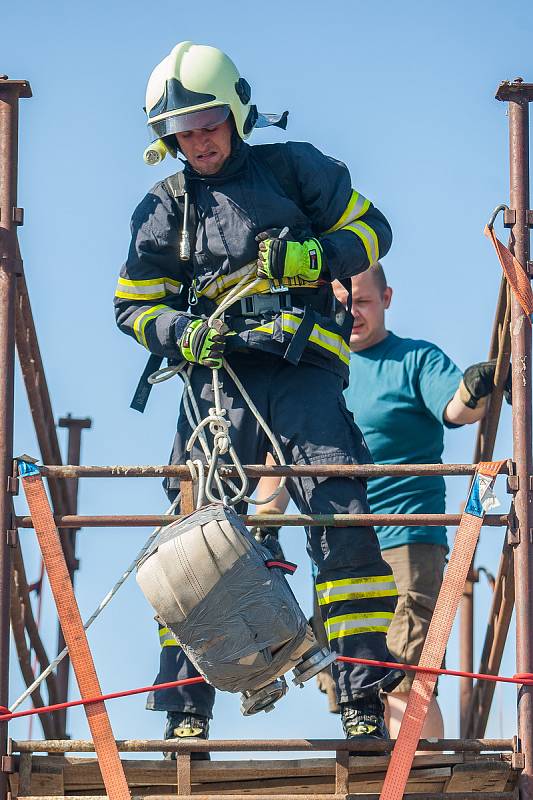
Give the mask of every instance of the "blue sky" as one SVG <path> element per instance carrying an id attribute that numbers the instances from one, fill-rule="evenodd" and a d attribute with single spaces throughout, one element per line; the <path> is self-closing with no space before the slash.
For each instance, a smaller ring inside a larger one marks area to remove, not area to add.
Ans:
<path id="1" fill-rule="evenodd" d="M 116 330 L 111 305 L 117 274 L 128 245 L 130 213 L 152 184 L 177 168 L 171 159 L 156 168 L 145 167 L 141 157 L 147 142 L 143 108 L 147 75 L 178 41 L 188 39 L 225 48 L 251 84 L 255 101 L 262 111 L 290 110 L 289 129 L 257 133 L 250 142 L 305 140 L 349 164 L 355 187 L 372 199 L 390 220 L 396 237 L 384 264 L 395 295 L 387 324 L 398 334 L 437 341 L 462 368 L 486 357 L 501 268 L 481 232 L 495 205 L 508 201 L 508 141 L 506 106 L 493 99 L 499 81 L 520 76 L 533 81 L 533 13 L 527 0 L 426 3 L 411 1 L 334 5 L 315 2 L 254 4 L 239 2 L 194 4 L 164 0 L 150 5 L 135 0 L 86 4 L 32 0 L 4 8 L 1 72 L 31 81 L 34 98 L 21 101 L 19 203 L 27 212 L 19 239 L 56 418 L 67 413 L 93 417 L 93 430 L 84 433 L 83 463 L 166 463 L 179 401 L 178 381 L 155 388 L 144 417 L 129 409 L 130 397 L 146 358 L 144 350 Z M 159 646 L 151 612 L 132 579 L 89 636 L 104 691 L 148 684 L 156 673 Z M 313 686 L 290 692 L 275 713 L 243 720 L 236 696 L 218 696 L 212 735 L 225 738 L 339 736 L 341 727 Z M 82 613 L 86 617 L 140 548 L 147 530 L 89 529 L 79 535 L 80 570 L 76 589 Z M 166 507 L 159 481 L 84 481 L 80 488 L 80 513 L 155 513 Z M 109 703 L 112 722 L 119 738 L 159 738 L 163 715 L 144 711 L 140 697 Z M 304 607 L 309 608 L 311 592 L 302 530 L 292 529 L 283 534 L 287 556 L 301 565 L 292 583 Z M 17 385 L 16 451 L 38 453 L 20 378 Z M 489 734 L 515 733 L 513 689 L 498 690 Z M 475 431 L 464 429 L 447 434 L 446 460 L 470 461 Z M 440 683 L 448 735 L 458 734 L 458 690 L 456 678 Z M 484 529 L 478 562 L 496 572 L 503 533 L 497 529 Z M 476 593 L 476 662 L 479 654 L 490 597 L 483 579 Z M 496 456 L 511 456 L 510 413 L 505 408 Z M 39 565 L 33 532 L 21 532 L 31 580 Z M 458 511 L 467 481 L 455 478 L 448 483 L 448 510 Z M 53 605 L 47 594 L 43 634 L 50 648 L 55 640 Z M 74 738 L 88 735 L 83 710 L 72 712 L 69 729 Z M 506 650 L 503 674 L 515 672 L 513 640 Z M 455 631 L 448 652 L 449 666 L 459 666 Z M 13 657 L 11 697 L 17 696 L 21 683 Z M 16 722 L 11 734 L 24 739 L 28 722 Z M 504 506 L 508 503 L 503 482 L 497 487 Z"/>

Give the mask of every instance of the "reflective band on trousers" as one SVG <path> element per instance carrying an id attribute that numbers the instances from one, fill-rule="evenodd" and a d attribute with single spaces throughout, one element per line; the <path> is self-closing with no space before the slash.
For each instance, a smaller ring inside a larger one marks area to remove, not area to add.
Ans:
<path id="1" fill-rule="evenodd" d="M 152 320 L 165 313 L 174 311 L 170 307 L 163 304 L 153 306 L 141 311 L 141 312 L 135 319 L 133 325 L 134 332 L 137 339 L 145 348 L 149 349 L 146 339 L 145 332 L 146 325 Z"/>
<path id="2" fill-rule="evenodd" d="M 388 612 L 380 611 L 376 612 L 355 613 L 331 617 L 324 622 L 325 627 L 329 641 L 347 636 L 367 633 L 378 632 L 386 633 L 394 616 L 394 612 Z"/>
<path id="3" fill-rule="evenodd" d="M 316 591 L 319 605 L 325 605 L 346 600 L 382 597 L 397 596 L 398 593 L 393 574 L 383 576 L 351 578 L 327 582 L 316 585 Z"/>
<path id="4" fill-rule="evenodd" d="M 325 329 L 317 324 L 315 324 L 309 337 L 309 341 L 327 350 L 335 355 L 348 366 L 349 362 L 350 350 L 341 336 Z M 282 312 L 282 318 L 281 322 L 283 331 L 293 334 L 297 331 L 301 323 L 301 319 L 293 314 Z M 274 330 L 274 322 L 251 329 L 251 332 L 261 332 L 273 334 Z"/>
<path id="5" fill-rule="evenodd" d="M 366 213 L 370 206 L 370 201 L 361 194 L 352 189 L 351 197 L 345 210 L 335 225 L 329 229 L 324 233 L 328 234 L 343 228 L 345 225 L 358 219 Z"/>
<path id="6" fill-rule="evenodd" d="M 377 236 L 374 230 L 366 223 L 361 220 L 345 226 L 341 230 L 350 231 L 359 237 L 365 249 L 370 265 L 379 260 L 379 248 Z"/>
<path id="7" fill-rule="evenodd" d="M 163 627 L 159 629 L 159 635 L 161 647 L 174 646 L 179 646 L 179 645 L 173 634 L 168 627 Z"/>
<path id="8" fill-rule="evenodd" d="M 168 295 L 179 293 L 182 284 L 178 281 L 168 277 L 164 277 L 142 280 L 132 280 L 120 277 L 118 281 L 115 297 L 123 299 L 140 300 L 150 300 L 161 299 Z"/>

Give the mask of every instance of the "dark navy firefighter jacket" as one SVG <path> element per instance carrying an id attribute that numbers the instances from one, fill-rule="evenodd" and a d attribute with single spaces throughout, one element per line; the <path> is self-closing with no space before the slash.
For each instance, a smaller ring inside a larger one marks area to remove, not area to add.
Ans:
<path id="1" fill-rule="evenodd" d="M 188 221 L 192 244 L 190 260 L 179 260 L 178 240 L 183 221 L 183 200 L 174 198 L 164 181 L 157 183 L 137 207 L 131 221 L 132 238 L 127 260 L 121 271 L 115 297 L 117 326 L 153 353 L 176 361 L 180 359 L 178 341 L 190 318 L 210 314 L 245 274 L 254 279 L 258 247 L 255 236 L 268 229 L 288 227 L 293 237 L 301 241 L 312 236 L 321 240 L 326 266 L 319 281 L 310 283 L 296 277 L 282 281 L 289 291 L 272 304 L 271 285 L 266 279 L 256 289 L 264 303 L 257 308 L 249 301 L 237 302 L 225 315 L 226 322 L 235 335 L 228 337 L 229 349 L 251 348 L 277 354 L 297 363 L 300 358 L 348 378 L 350 317 L 334 298 L 330 281 L 337 279 L 345 282 L 387 253 L 393 237 L 387 220 L 365 197 L 353 189 L 346 165 L 325 155 L 310 144 L 295 142 L 250 146 L 238 139 L 221 171 L 213 176 L 198 176 L 186 162 L 184 175 L 193 206 Z M 293 339 L 298 338 L 298 347 L 289 348 Z"/>

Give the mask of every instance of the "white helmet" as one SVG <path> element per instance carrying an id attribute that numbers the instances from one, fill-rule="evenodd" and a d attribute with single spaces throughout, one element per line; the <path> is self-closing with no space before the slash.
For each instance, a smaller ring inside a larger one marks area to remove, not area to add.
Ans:
<path id="1" fill-rule="evenodd" d="M 144 152 L 145 161 L 150 164 L 158 163 L 168 152 L 176 158 L 177 148 L 176 133 L 220 124 L 232 113 L 237 133 L 243 139 L 247 139 L 258 119 L 257 107 L 251 104 L 251 89 L 247 81 L 241 76 L 231 59 L 219 49 L 186 41 L 176 45 L 168 56 L 153 70 L 147 85 L 145 110 L 148 118 L 147 123 L 152 134 L 153 144 Z"/>

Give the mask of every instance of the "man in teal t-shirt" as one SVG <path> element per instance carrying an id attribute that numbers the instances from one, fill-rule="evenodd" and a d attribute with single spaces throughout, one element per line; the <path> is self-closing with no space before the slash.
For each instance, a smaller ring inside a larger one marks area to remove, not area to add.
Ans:
<path id="1" fill-rule="evenodd" d="M 444 352 L 430 342 L 399 337 L 385 328 L 385 313 L 391 304 L 392 293 L 379 262 L 352 279 L 352 310 L 354 321 L 350 342 L 350 382 L 344 394 L 347 407 L 351 410 L 376 463 L 438 463 L 442 461 L 444 429 L 477 422 L 484 415 L 487 399 L 494 386 L 495 361 L 471 365 L 463 374 Z M 401 527 L 383 526 L 376 529 L 385 560 L 391 566 L 399 593 L 397 608 L 387 635 L 388 649 L 399 662 L 410 664 L 418 663 L 441 583 L 448 549 L 445 527 Z M 373 513 L 443 513 L 445 509 L 445 483 L 443 477 L 387 477 L 368 481 L 368 502 Z M 387 698 L 388 722 L 393 739 L 397 736 L 414 673 L 408 671 L 402 682 Z M 424 737 L 443 737 L 442 715 L 434 696 L 422 733 Z M 259 512 L 284 512 L 289 498 L 285 492 L 269 504 L 258 508 Z M 277 486 L 278 479 L 262 479 L 257 496 L 267 498 Z M 348 301 L 347 290 L 335 282 L 335 294 L 345 306 Z M 276 529 L 264 529 L 257 535 L 276 535 Z M 328 676 L 324 675 L 320 686 L 329 690 Z"/>
<path id="2" fill-rule="evenodd" d="M 488 396 L 494 385 L 495 362 L 484 362 L 470 366 L 464 374 L 439 347 L 428 341 L 400 337 L 385 328 L 385 313 L 391 304 L 392 292 L 379 262 L 352 280 L 352 310 L 354 321 L 350 342 L 350 383 L 344 394 L 347 406 L 352 412 L 376 463 L 441 463 L 444 443 L 444 429 L 477 422 L 484 415 Z M 418 663 L 441 583 L 447 549 L 446 527 L 403 527 L 383 526 L 376 529 L 385 560 L 391 565 L 398 588 L 399 597 L 395 615 L 387 636 L 388 648 L 400 662 L 414 664 Z M 444 477 L 373 478 L 368 484 L 368 500 L 373 513 L 445 513 L 445 486 Z M 408 672 L 402 682 L 387 698 L 389 727 L 393 738 L 397 736 L 414 673 Z M 422 735 L 443 737 L 442 716 L 434 696 Z M 338 284 L 336 290 L 337 297 L 347 303 L 347 291 Z"/>

